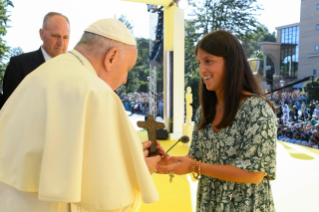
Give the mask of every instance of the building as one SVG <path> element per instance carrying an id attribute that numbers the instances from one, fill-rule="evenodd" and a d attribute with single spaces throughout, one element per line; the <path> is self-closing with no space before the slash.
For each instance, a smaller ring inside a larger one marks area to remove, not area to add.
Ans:
<path id="1" fill-rule="evenodd" d="M 319 0 L 301 0 L 300 28 L 300 37 L 299 60 L 299 69 L 298 78 L 300 79 L 309 76 L 313 75 L 318 78 L 319 62 Z"/>
<path id="2" fill-rule="evenodd" d="M 319 0 L 301 0 L 300 22 L 288 25 L 277 27 L 277 38 L 276 42 L 265 42 L 259 43 L 260 50 L 268 57 L 271 59 L 275 70 L 274 77 L 275 85 L 280 80 L 285 80 L 286 84 L 297 79 L 303 79 L 304 77 L 313 76 L 318 77 L 319 63 Z M 264 71 L 267 65 L 267 60 L 264 60 Z"/>

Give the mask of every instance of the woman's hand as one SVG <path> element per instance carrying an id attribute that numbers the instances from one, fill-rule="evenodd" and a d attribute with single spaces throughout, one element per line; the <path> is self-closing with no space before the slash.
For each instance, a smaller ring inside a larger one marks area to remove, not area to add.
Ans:
<path id="1" fill-rule="evenodd" d="M 192 165 L 193 161 L 191 158 L 184 156 L 180 156 L 182 157 L 169 157 L 168 159 L 162 160 L 161 161 L 158 166 L 158 173 L 168 174 L 170 170 L 173 174 L 184 175 L 182 174 L 187 174 L 191 172 L 192 172 Z M 162 165 L 163 163 L 166 163 L 171 165 Z"/>

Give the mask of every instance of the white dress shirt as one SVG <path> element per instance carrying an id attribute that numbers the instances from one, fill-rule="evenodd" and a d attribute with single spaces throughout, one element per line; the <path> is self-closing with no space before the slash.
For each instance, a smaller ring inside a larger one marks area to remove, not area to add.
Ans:
<path id="1" fill-rule="evenodd" d="M 45 61 L 46 62 L 51 59 L 53 58 L 49 55 L 48 54 L 43 48 L 41 45 L 41 50 L 44 57 Z"/>

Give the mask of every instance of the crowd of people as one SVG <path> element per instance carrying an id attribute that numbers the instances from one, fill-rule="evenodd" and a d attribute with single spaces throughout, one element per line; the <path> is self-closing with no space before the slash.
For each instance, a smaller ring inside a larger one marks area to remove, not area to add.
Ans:
<path id="1" fill-rule="evenodd" d="M 279 140 L 311 147 L 318 149 L 319 141 L 319 126 L 318 122 L 319 112 L 319 104 L 318 100 L 309 100 L 308 93 L 301 93 L 297 90 L 292 92 L 275 93 L 270 97 L 275 103 L 277 105 L 276 109 L 278 121 L 278 128 L 277 135 Z"/>
<path id="2" fill-rule="evenodd" d="M 123 95 L 120 97 L 126 110 L 131 111 L 131 115 L 135 114 L 134 113 L 147 115 L 148 113 L 149 115 L 149 102 L 150 98 L 153 98 L 150 93 L 138 92 L 134 92 L 136 93 L 131 93 Z M 155 97 L 156 101 L 157 109 L 156 115 L 162 117 L 163 119 L 163 106 L 164 108 L 163 101 L 163 93 L 157 93 Z"/>

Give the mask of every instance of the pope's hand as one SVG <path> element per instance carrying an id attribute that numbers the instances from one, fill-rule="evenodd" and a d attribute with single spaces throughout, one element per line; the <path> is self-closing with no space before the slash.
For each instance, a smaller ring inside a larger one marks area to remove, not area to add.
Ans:
<path id="1" fill-rule="evenodd" d="M 142 143 L 143 147 L 144 156 L 146 164 L 151 174 L 154 173 L 154 172 L 157 167 L 158 162 L 162 159 L 161 158 L 159 155 L 148 157 L 149 153 L 149 152 L 148 148 L 149 149 L 152 143 L 151 141 L 146 141 Z"/>
<path id="2" fill-rule="evenodd" d="M 148 154 L 149 152 L 149 148 L 151 147 L 152 143 L 151 141 L 144 141 L 146 142 L 142 142 L 144 154 L 145 154 L 146 150 Z M 164 156 L 168 156 L 168 155 L 160 144 L 159 140 L 158 142 L 157 140 L 157 151 L 160 155 Z"/>
<path id="3" fill-rule="evenodd" d="M 158 155 L 155 156 L 147 157 L 146 156 L 145 160 L 149 170 L 151 174 L 154 173 L 155 169 L 157 169 L 157 165 L 158 163 L 161 159 L 162 158 Z"/>

